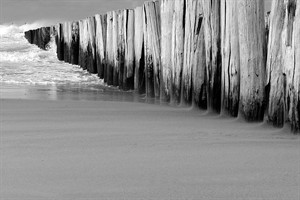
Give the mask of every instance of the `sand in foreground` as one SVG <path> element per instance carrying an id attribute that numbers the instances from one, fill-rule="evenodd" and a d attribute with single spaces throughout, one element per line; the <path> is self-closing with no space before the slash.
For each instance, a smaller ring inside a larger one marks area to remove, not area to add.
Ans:
<path id="1" fill-rule="evenodd" d="M 21 200 L 28 199 L 51 200 L 139 199 L 248 199 L 297 200 L 300 196 L 300 143 L 299 136 L 294 136 L 281 130 L 273 129 L 263 124 L 246 124 L 230 118 L 225 119 L 213 115 L 205 116 L 201 112 L 162 106 L 138 103 L 98 101 L 51 101 L 2 99 L 0 112 L 1 116 L 1 171 L 0 200 Z"/>

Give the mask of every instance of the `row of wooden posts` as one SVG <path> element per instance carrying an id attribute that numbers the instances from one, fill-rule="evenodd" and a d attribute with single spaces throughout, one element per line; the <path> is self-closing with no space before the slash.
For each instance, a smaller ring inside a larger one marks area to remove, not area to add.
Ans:
<path id="1" fill-rule="evenodd" d="M 26 31 L 25 36 L 30 42 L 45 48 L 51 34 L 56 40 L 58 59 L 73 64 L 79 65 L 91 73 L 95 73 L 109 85 L 116 86 L 123 90 L 134 90 L 146 94 L 147 98 L 155 98 L 175 104 L 193 105 L 220 113 L 226 113 L 235 117 L 240 115 L 249 121 L 261 121 L 265 118 L 276 126 L 281 127 L 286 123 L 290 123 L 292 131 L 299 132 L 300 126 L 300 32 L 300 0 L 274 0 L 270 16 L 265 19 L 264 3 L 260 0 L 222 0 L 162 0 L 145 2 L 143 6 L 133 9 L 113 11 L 78 21 L 61 23 L 55 26 Z"/>

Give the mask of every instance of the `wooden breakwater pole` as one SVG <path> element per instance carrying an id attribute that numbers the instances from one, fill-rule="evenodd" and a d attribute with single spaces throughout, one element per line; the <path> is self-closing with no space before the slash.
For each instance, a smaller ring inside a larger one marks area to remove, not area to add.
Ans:
<path id="1" fill-rule="evenodd" d="M 106 47 L 106 33 L 107 29 L 106 22 L 106 15 L 101 15 L 97 14 L 96 16 L 95 14 L 96 34 L 95 32 L 96 42 L 96 55 L 97 71 L 99 78 L 103 79 L 104 77 L 104 73 L 106 61 L 106 51 L 105 53 Z"/>
<path id="2" fill-rule="evenodd" d="M 77 64 L 92 73 L 96 73 L 109 85 L 116 86 L 123 90 L 133 90 L 146 95 L 146 98 L 153 98 L 173 104 L 191 105 L 219 113 L 242 117 L 249 121 L 260 121 L 264 119 L 281 128 L 285 123 L 290 123 L 292 131 L 299 132 L 300 126 L 300 105 L 299 101 L 300 73 L 299 31 L 300 27 L 300 0 L 273 1 L 271 13 L 265 17 L 263 6 L 263 1 L 259 0 L 208 0 L 161 0 L 145 2 L 140 8 L 113 11 L 91 17 L 75 22 L 68 22 L 59 24 L 53 27 L 27 31 L 24 35 L 30 43 L 34 43 L 44 49 L 50 35 L 56 36 L 57 54 L 58 58 L 72 64 Z"/>
<path id="3" fill-rule="evenodd" d="M 270 24 L 268 48 L 266 71 L 266 85 L 269 89 L 269 93 L 267 113 L 268 119 L 270 121 L 276 126 L 281 127 L 288 121 L 291 125 L 292 131 L 299 131 L 300 127 L 300 105 L 299 100 L 300 92 L 299 87 L 300 89 L 300 0 L 287 0 L 285 1 L 274 1 L 272 7 L 270 17 Z"/>
<path id="4" fill-rule="evenodd" d="M 264 88 L 266 53 L 265 30 L 263 3 L 262 1 L 245 1 L 247 0 L 238 1 L 224 0 L 221 5 L 221 18 L 222 64 L 222 106 L 223 110 L 236 117 L 239 113 L 245 117 L 248 121 L 259 121 L 263 120 L 265 105 L 265 88 Z M 249 13 L 253 13 L 253 15 L 249 15 Z"/>
<path id="5" fill-rule="evenodd" d="M 33 30 L 26 31 L 24 34 L 25 38 L 30 42 L 28 43 L 35 44 L 40 48 L 45 50 L 47 47 L 47 46 L 51 39 L 51 30 L 54 28 L 52 27 L 43 27 Z"/>

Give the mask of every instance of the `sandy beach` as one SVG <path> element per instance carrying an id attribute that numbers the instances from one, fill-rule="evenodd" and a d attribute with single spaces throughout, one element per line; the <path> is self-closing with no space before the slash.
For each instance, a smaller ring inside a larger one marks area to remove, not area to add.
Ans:
<path id="1" fill-rule="evenodd" d="M 300 196 L 300 143 L 299 136 L 294 136 L 285 129 L 275 129 L 265 124 L 249 124 L 233 118 L 226 118 L 202 112 L 198 110 L 134 102 L 110 101 L 46 100 L 32 99 L 1 99 L 1 175 L 0 200 L 84 200 L 107 199 L 194 199 L 259 200 L 263 199 L 276 200 L 297 200 Z"/>

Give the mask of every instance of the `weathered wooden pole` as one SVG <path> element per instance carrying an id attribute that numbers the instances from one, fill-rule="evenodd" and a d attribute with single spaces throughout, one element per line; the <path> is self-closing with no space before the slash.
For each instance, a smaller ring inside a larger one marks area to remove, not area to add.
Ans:
<path id="1" fill-rule="evenodd" d="M 113 47 L 112 45 L 113 51 L 113 85 L 115 86 L 119 86 L 119 63 L 118 46 L 118 26 L 118 19 L 119 11 L 113 11 L 113 25 L 112 29 L 113 35 Z"/>
<path id="2" fill-rule="evenodd" d="M 222 45 L 221 49 L 222 55 L 222 85 L 222 112 L 227 113 L 233 116 L 238 116 L 239 107 L 240 85 L 240 50 L 239 39 L 238 12 L 237 1 L 227 0 L 221 1 L 221 35 Z"/>
<path id="3" fill-rule="evenodd" d="M 266 40 L 267 45 L 268 43 L 269 34 L 270 28 L 270 12 L 267 12 L 265 16 L 265 24 L 266 34 L 265 32 Z"/>
<path id="4" fill-rule="evenodd" d="M 268 111 L 268 118 L 275 126 L 282 127 L 285 122 L 290 122 L 292 130 L 296 132 L 300 130 L 300 110 L 299 97 L 300 71 L 300 52 L 299 48 L 300 42 L 300 0 L 288 0 L 286 1 L 274 1 L 272 7 L 270 19 L 270 25 L 267 62 L 267 80 L 266 84 L 267 88 L 270 88 Z"/>
<path id="5" fill-rule="evenodd" d="M 88 39 L 87 54 L 88 58 L 87 59 L 87 70 L 91 73 L 96 74 L 97 72 L 96 54 L 96 44 L 95 37 L 96 33 L 95 22 L 95 18 L 93 17 L 89 17 L 88 19 L 87 17 L 88 35 Z"/>
<path id="6" fill-rule="evenodd" d="M 145 93 L 145 67 L 144 46 L 144 40 L 143 25 L 144 27 L 143 20 L 143 7 L 137 7 L 134 12 L 135 13 L 134 24 L 135 29 L 134 30 L 134 34 L 135 64 L 135 74 L 134 85 L 134 89 L 141 94 Z"/>
<path id="7" fill-rule="evenodd" d="M 265 65 L 266 61 L 265 34 L 264 9 L 264 2 L 260 0 L 237 0 L 238 17 L 239 37 L 240 61 L 240 114 L 244 116 L 247 121 L 259 121 L 263 120 L 265 104 L 264 106 L 265 94 Z"/>
<path id="8" fill-rule="evenodd" d="M 39 46 L 40 36 L 40 29 L 36 29 L 34 35 L 35 35 L 34 38 L 33 43 L 37 45 L 38 46 Z"/>
<path id="9" fill-rule="evenodd" d="M 87 69 L 87 56 L 88 38 L 88 31 L 87 20 L 85 19 L 79 21 L 79 32 L 80 34 L 79 39 L 80 43 L 79 52 L 79 65 L 80 65 L 82 69 Z"/>
<path id="10" fill-rule="evenodd" d="M 207 109 L 207 88 L 206 63 L 205 40 L 204 34 L 203 15 L 202 6 L 200 1 L 196 1 L 195 11 L 195 23 L 193 31 L 194 34 L 193 39 L 193 44 L 194 48 L 192 53 L 192 89 L 193 103 L 194 105 L 203 109 Z"/>
<path id="11" fill-rule="evenodd" d="M 270 25 L 269 36 L 268 53 L 266 73 L 267 77 L 266 84 L 268 88 L 270 88 L 269 98 L 268 113 L 268 120 L 272 122 L 276 126 L 282 127 L 287 119 L 287 102 L 284 102 L 287 100 L 286 95 L 286 78 L 288 78 L 285 73 L 284 61 L 285 52 L 283 52 L 282 45 L 285 41 L 281 39 L 284 31 L 284 24 L 287 10 L 286 9 L 283 1 L 275 1 L 272 6 L 271 18 Z"/>
<path id="12" fill-rule="evenodd" d="M 206 56 L 207 85 L 208 105 L 208 110 L 213 110 L 220 113 L 221 107 L 221 67 L 222 69 L 221 62 L 221 49 L 220 26 L 220 0 L 202 0 L 203 5 L 204 21 L 205 40 Z"/>
<path id="13" fill-rule="evenodd" d="M 57 56 L 59 60 L 64 60 L 64 45 L 63 30 L 63 24 L 59 23 L 57 26 L 58 30 L 57 33 L 58 33 L 56 37 L 57 52 Z"/>
<path id="14" fill-rule="evenodd" d="M 160 5 L 158 1 L 153 2 L 146 2 L 144 5 L 144 11 L 143 15 L 144 23 L 144 39 L 145 61 L 146 85 L 146 93 L 147 97 L 154 97 L 158 98 L 160 94 L 160 76 L 161 70 L 160 65 L 160 40 L 161 36 L 160 23 Z"/>
<path id="15" fill-rule="evenodd" d="M 38 45 L 38 36 L 39 38 L 38 33 L 38 29 L 34 29 L 36 30 L 33 30 L 33 36 L 32 43 Z"/>
<path id="16" fill-rule="evenodd" d="M 290 107 L 289 118 L 290 118 L 292 131 L 300 133 L 300 0 L 297 0 L 296 4 L 296 12 L 294 20 L 294 43 L 293 43 L 295 50 L 295 55 L 294 53 L 295 58 L 294 67 L 295 70 L 293 82 L 292 81 L 294 88 L 293 86 L 292 95 L 292 99 Z"/>
<path id="17" fill-rule="evenodd" d="M 105 82 L 107 82 L 108 85 L 113 85 L 113 72 L 114 64 L 113 45 L 113 20 L 114 20 L 113 16 L 113 12 L 108 12 L 107 15 L 107 37 L 106 56 L 106 77 L 104 78 Z"/>
<path id="18" fill-rule="evenodd" d="M 35 44 L 42 49 L 44 49 L 44 50 L 48 48 L 48 43 L 49 43 L 51 39 L 50 32 L 50 27 L 42 27 L 38 29 L 37 30 L 35 34 L 36 34 L 36 39 Z"/>
<path id="19" fill-rule="evenodd" d="M 28 41 L 28 42 L 32 44 L 33 43 L 32 40 L 32 30 L 27 30 L 29 31 L 26 31 L 24 35 L 25 35 L 25 37 Z"/>
<path id="20" fill-rule="evenodd" d="M 201 55 L 196 55 L 196 52 L 200 47 L 197 41 L 200 37 L 199 33 L 202 26 L 202 16 L 199 15 L 202 13 L 202 6 L 200 1 L 194 0 L 186 0 L 186 6 L 185 27 L 184 50 L 183 72 L 182 73 L 182 104 L 191 105 L 193 101 L 193 72 L 197 72 L 196 68 L 204 66 L 197 66 L 197 57 Z M 202 82 L 202 80 L 194 80 L 198 81 Z"/>
<path id="21" fill-rule="evenodd" d="M 95 15 L 96 29 L 96 51 L 97 69 L 98 75 L 102 80 L 104 77 L 104 67 L 106 64 L 105 56 L 106 48 L 106 25 L 107 21 L 106 19 L 106 15 L 97 15 L 99 14 Z"/>
<path id="22" fill-rule="evenodd" d="M 56 48 L 56 53 L 58 60 L 63 60 L 64 56 L 63 46 L 61 40 L 62 40 L 62 36 L 61 31 L 62 33 L 62 24 L 57 24 L 56 26 L 57 30 L 57 34 L 55 38 Z"/>
<path id="23" fill-rule="evenodd" d="M 125 29 L 124 22 L 125 10 L 120 10 L 118 14 L 118 50 L 117 48 L 118 56 L 118 61 L 119 77 L 119 81 L 118 79 L 120 89 L 123 89 L 123 79 L 124 75 L 125 57 Z"/>
<path id="24" fill-rule="evenodd" d="M 175 42 L 172 40 L 173 34 L 173 23 L 174 7 L 175 1 L 173 0 L 161 0 L 160 2 L 161 24 L 161 78 L 160 82 L 161 84 L 160 99 L 163 101 L 169 102 L 170 101 L 172 82 L 171 83 L 172 77 L 173 64 L 172 61 L 172 52 L 173 54 L 172 47 L 172 42 Z M 184 7 L 180 8 L 184 10 Z"/>
<path id="25" fill-rule="evenodd" d="M 172 61 L 171 78 L 171 95 L 170 99 L 172 103 L 177 104 L 179 104 L 181 100 L 182 75 L 184 56 L 184 49 L 185 27 L 185 19 L 186 11 L 185 9 L 186 5 L 185 0 L 176 0 L 174 3 L 173 25 L 172 28 L 172 44 L 171 50 L 172 52 L 171 57 Z"/>
<path id="26" fill-rule="evenodd" d="M 64 22 L 63 25 L 63 31 L 64 49 L 63 47 L 64 51 L 64 61 L 70 63 L 71 57 L 71 52 L 70 54 L 72 32 L 72 24 L 69 22 Z"/>
<path id="27" fill-rule="evenodd" d="M 35 36 L 35 34 L 36 30 L 32 30 L 31 33 L 31 38 L 32 44 L 34 44 Z"/>
<path id="28" fill-rule="evenodd" d="M 125 45 L 125 62 L 123 80 L 123 89 L 126 90 L 134 89 L 134 72 L 135 68 L 134 67 L 135 64 L 134 57 L 134 10 L 129 9 L 125 11 L 124 20 L 124 31 L 125 39 L 124 37 Z"/>
<path id="29" fill-rule="evenodd" d="M 79 61 L 79 23 L 77 22 L 72 22 L 71 27 L 72 28 L 71 32 L 71 36 L 70 53 L 70 63 L 73 64 L 78 65 Z"/>

